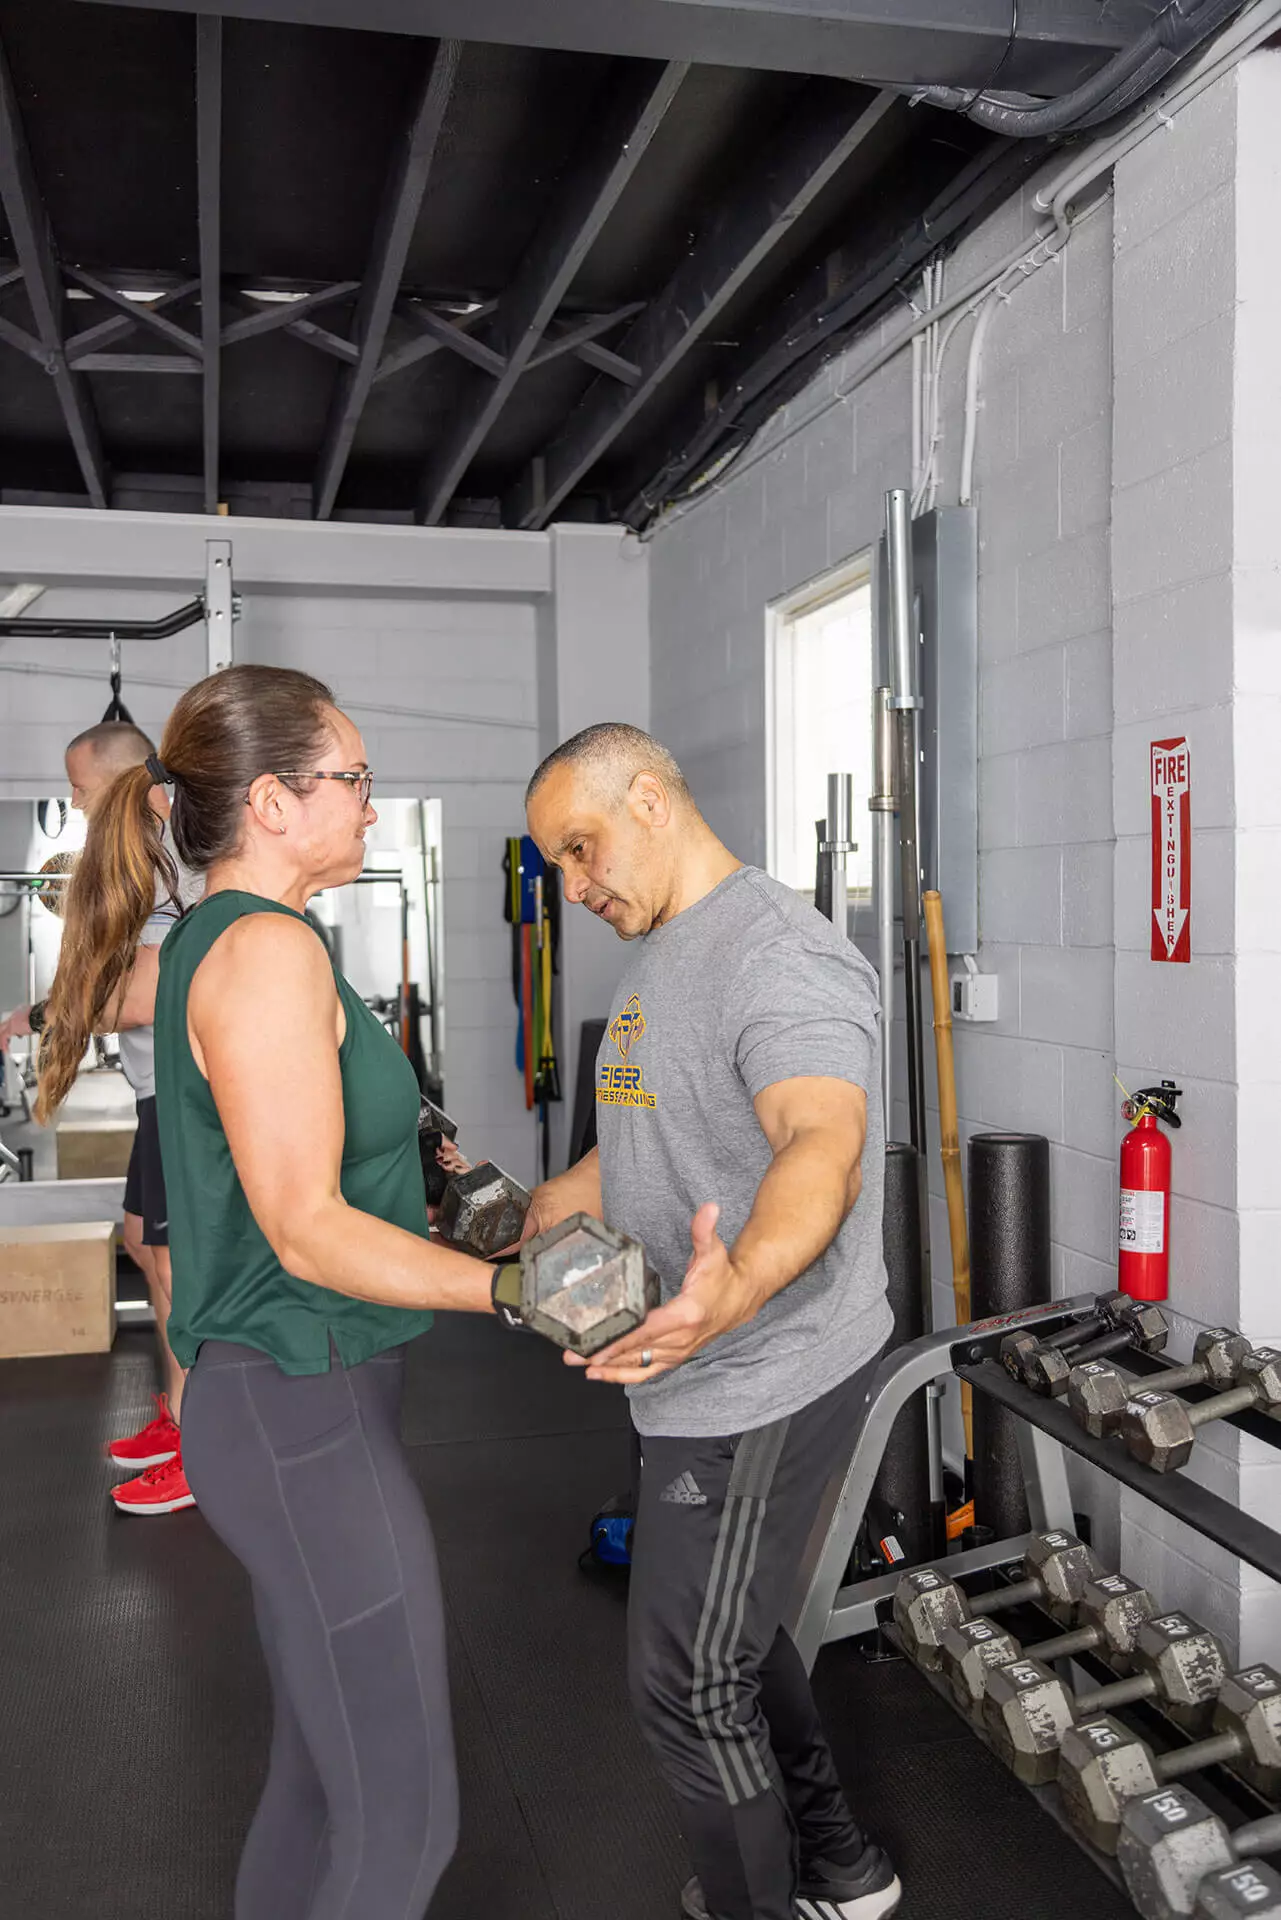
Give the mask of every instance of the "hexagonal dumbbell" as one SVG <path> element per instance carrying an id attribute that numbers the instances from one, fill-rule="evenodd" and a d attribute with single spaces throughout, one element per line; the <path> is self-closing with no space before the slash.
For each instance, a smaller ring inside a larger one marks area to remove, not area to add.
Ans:
<path id="1" fill-rule="evenodd" d="M 1076 1698 L 1076 1711 L 1092 1711 L 1104 1702 L 1097 1695 L 1105 1695 L 1110 1706 L 1153 1697 L 1162 1699 L 1173 1717 L 1193 1731 L 1204 1721 L 1207 1703 L 1212 1702 L 1227 1671 L 1216 1639 L 1179 1613 L 1152 1620 L 1141 1618 L 1141 1601 L 1133 1653 L 1127 1657 L 1137 1676 Z M 941 1670 L 959 1708 L 971 1721 L 982 1721 L 988 1671 L 1018 1662 L 1025 1663 L 1059 1659 L 1062 1636 L 1024 1647 L 1008 1632 L 977 1619 L 948 1628 L 941 1644 Z M 1125 1621 L 1121 1605 L 1114 1605 L 1112 1619 Z M 1210 1671 L 1218 1673 L 1218 1681 L 1211 1686 Z M 1122 1638 L 1129 1639 L 1128 1627 L 1121 1625 Z"/>
<path id="2" fill-rule="evenodd" d="M 1247 1857 L 1253 1852 L 1276 1851 L 1281 1845 L 1281 1816 L 1274 1814 L 1233 1832 L 1193 1793 L 1175 1785 L 1140 1794 L 1126 1805 L 1116 1854 L 1130 1897 L 1143 1920 L 1183 1920 L 1194 1915 L 1203 1920 L 1244 1911 L 1270 1913 L 1272 1909 L 1251 1902 L 1231 1904 L 1232 1895 L 1224 1880 L 1231 1869 L 1249 1867 L 1258 1879 L 1258 1889 L 1247 1879 L 1236 1892 L 1269 1898 L 1269 1876 Z"/>
<path id="3" fill-rule="evenodd" d="M 439 1207 L 448 1185 L 449 1177 L 437 1159 L 437 1153 L 444 1140 L 456 1141 L 458 1127 L 443 1110 L 423 1095 L 421 1101 L 417 1127 L 418 1145 L 428 1207 Z"/>
<path id="4" fill-rule="evenodd" d="M 1134 1675 L 1075 1695 L 1044 1663 L 1060 1657 L 1061 1637 L 1019 1650 L 1012 1636 L 990 1627 L 989 1634 L 1013 1650 L 1003 1661 L 990 1644 L 979 1644 L 974 1636 L 980 1622 L 966 1623 L 943 1636 L 943 1671 L 959 1707 L 974 1721 L 983 1718 L 988 1676 L 1016 1664 L 1027 1673 L 1021 1684 L 1009 1684 L 1002 1676 L 1002 1726 L 993 1743 L 1016 1772 L 1015 1753 L 1039 1751 L 1032 1730 L 1019 1724 L 1029 1712 L 1043 1731 L 1044 1753 L 1051 1754 L 1076 1718 L 1141 1700 L 1159 1701 L 1169 1717 L 1190 1732 L 1207 1725 L 1211 1710 L 1228 1673 L 1226 1657 L 1216 1636 L 1179 1612 L 1140 1621 L 1127 1661 L 1135 1668 Z M 1036 1770 L 1052 1775 L 1048 1762 Z"/>
<path id="5" fill-rule="evenodd" d="M 1107 1715 L 1082 1720 L 1063 1738 L 1058 1777 L 1063 1800 L 1074 1826 L 1104 1852 L 1116 1851 L 1129 1801 L 1153 1792 L 1163 1783 L 1211 1765 L 1226 1764 L 1262 1792 L 1275 1794 L 1281 1786 L 1281 1676 L 1262 1664 L 1230 1676 L 1220 1690 L 1213 1713 L 1214 1733 L 1190 1745 L 1157 1755 L 1141 1737 Z"/>
<path id="6" fill-rule="evenodd" d="M 662 1287 L 641 1243 L 579 1211 L 526 1243 L 521 1252 L 521 1317 L 526 1326 L 580 1355 L 589 1356 L 636 1328 L 659 1303 Z"/>
<path id="7" fill-rule="evenodd" d="M 1081 1426 L 1095 1437 L 1102 1437 L 1118 1429 L 1126 1402 L 1139 1383 L 1108 1362 L 1096 1360 L 1074 1365 L 1069 1376 L 1066 1394 L 1068 1408 Z M 1152 1377 L 1150 1385 L 1161 1392 L 1173 1392 L 1188 1386 L 1210 1385 L 1223 1390 L 1237 1382 L 1240 1365 L 1251 1349 L 1248 1340 L 1229 1329 L 1206 1329 L 1196 1337 L 1193 1362 Z"/>
<path id="8" fill-rule="evenodd" d="M 1062 1350 L 1079 1347 L 1111 1330 L 1132 1304 L 1130 1296 L 1118 1290 L 1098 1297 L 1094 1308 L 1087 1315 L 1076 1318 L 1048 1335 L 1039 1336 L 1029 1328 L 1003 1337 L 998 1355 L 1013 1377 L 1023 1379 L 1022 1364 L 1039 1349 Z"/>
<path id="9" fill-rule="evenodd" d="M 1121 1575 L 1105 1575 L 1087 1584 L 1078 1613 L 1085 1624 L 1052 1640 L 1040 1643 L 1024 1657 L 986 1671 L 982 1712 L 983 1724 L 997 1752 L 1018 1778 L 1030 1784 L 1044 1784 L 1056 1777 L 1059 1747 L 1077 1712 L 1072 1694 L 1044 1662 L 1090 1651 L 1104 1652 L 1120 1660 L 1130 1661 L 1136 1653 L 1140 1628 L 1152 1616 L 1153 1604 L 1145 1591 Z M 1131 1697 L 1134 1689 L 1127 1684 L 1124 1697 Z"/>
<path id="10" fill-rule="evenodd" d="M 1281 1920 L 1281 1875 L 1263 1861 L 1244 1859 L 1207 1875 L 1198 1886 L 1192 1920 L 1237 1920 L 1237 1916 L 1249 1915 L 1252 1920 Z"/>
<path id="11" fill-rule="evenodd" d="M 1024 1580 L 970 1597 L 961 1586 L 934 1569 L 919 1569 L 901 1576 L 894 1595 L 894 1622 L 905 1651 L 915 1663 L 933 1671 L 940 1667 L 942 1639 L 947 1630 L 977 1615 L 986 1616 L 1031 1601 L 1046 1607 L 1057 1620 L 1070 1621 L 1084 1592 L 1086 1582 L 1102 1570 L 1090 1548 L 1073 1535 L 1057 1530 L 1034 1535 L 1024 1555 Z"/>
<path id="12" fill-rule="evenodd" d="M 1244 1357 L 1239 1367 L 1239 1385 L 1191 1407 L 1168 1392 L 1143 1390 L 1132 1393 L 1122 1412 L 1118 1429 L 1132 1456 L 1161 1473 L 1180 1468 L 1191 1455 L 1197 1430 L 1214 1421 L 1251 1408 L 1270 1413 L 1281 1410 L 1281 1350 L 1258 1347 Z"/>
<path id="13" fill-rule="evenodd" d="M 438 1225 L 443 1238 L 481 1258 L 489 1258 L 518 1241 L 532 1199 L 528 1191 L 494 1164 L 485 1162 L 462 1174 L 457 1174 L 449 1179 L 440 1206 Z"/>
<path id="14" fill-rule="evenodd" d="M 1094 1338 L 1070 1355 L 1046 1342 L 1038 1341 L 1028 1334 L 1006 1336 L 999 1354 L 1008 1371 L 1025 1385 L 1045 1395 L 1056 1396 L 1065 1392 L 1073 1365 L 1108 1355 L 1128 1347 L 1150 1352 L 1161 1351 L 1168 1337 L 1168 1324 L 1160 1307 L 1127 1298 L 1125 1308 L 1117 1311 L 1114 1324 L 1101 1336 Z"/>

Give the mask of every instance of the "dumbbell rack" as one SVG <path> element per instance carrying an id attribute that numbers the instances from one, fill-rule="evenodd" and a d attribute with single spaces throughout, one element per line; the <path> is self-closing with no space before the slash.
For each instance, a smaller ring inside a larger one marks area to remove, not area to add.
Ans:
<path id="1" fill-rule="evenodd" d="M 956 1329 L 946 1329 L 899 1348 L 880 1363 L 870 1383 L 863 1424 L 848 1468 L 830 1483 L 801 1563 L 787 1624 L 808 1668 L 824 1644 L 881 1630 L 893 1641 L 888 1615 L 905 1562 L 891 1573 L 844 1584 L 844 1578 L 895 1420 L 912 1396 L 953 1373 L 1018 1416 L 1017 1436 L 1032 1528 L 1075 1530 L 1064 1450 L 1077 1454 L 1273 1580 L 1281 1581 L 1281 1535 L 1180 1472 L 1160 1473 L 1133 1459 L 1117 1439 L 1095 1439 L 1078 1424 L 1061 1401 L 1037 1394 L 1012 1378 L 996 1356 L 1003 1337 L 1014 1328 L 1031 1328 L 1044 1335 L 1094 1308 L 1094 1295 L 1082 1295 Z M 1031 1536 L 1021 1535 L 948 1556 L 941 1564 L 954 1579 L 1020 1560 Z M 1065 1820 L 1056 1786 L 1027 1789 L 1114 1883 L 1122 1885 L 1115 1862 L 1096 1851 Z M 1281 1421 L 1248 1411 L 1225 1422 L 1281 1449 Z M 1128 1351 L 1117 1356 L 1127 1370 L 1156 1387 L 1169 1365 L 1158 1356 Z M 1216 1771 L 1214 1777 L 1226 1779 L 1229 1799 L 1249 1817 L 1267 1805 L 1239 1782 Z M 1116 1678 L 1101 1662 L 1086 1656 L 1079 1662 L 1093 1677 Z M 1186 1388 L 1180 1394 L 1191 1404 L 1211 1396 L 1212 1388 Z M 937 1675 L 922 1675 L 953 1706 L 950 1692 Z M 1176 1745 L 1188 1737 L 1162 1722 Z"/>

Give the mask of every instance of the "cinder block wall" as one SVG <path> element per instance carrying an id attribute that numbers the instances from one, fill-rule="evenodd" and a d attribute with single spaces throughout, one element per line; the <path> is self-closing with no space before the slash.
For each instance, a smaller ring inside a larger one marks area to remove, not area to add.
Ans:
<path id="1" fill-rule="evenodd" d="M 1058 260 L 1029 274 L 992 318 L 983 361 L 975 475 L 980 537 L 980 966 L 1000 976 L 1001 1020 L 956 1033 L 962 1137 L 993 1126 L 1041 1130 L 1052 1140 L 1054 1290 L 1061 1295 L 1114 1283 L 1120 1076 L 1131 1087 L 1171 1074 L 1186 1088 L 1186 1128 L 1175 1143 L 1171 1289 L 1180 1354 L 1200 1324 L 1237 1320 L 1258 1340 L 1277 1332 L 1273 1290 L 1281 1192 L 1267 1145 L 1281 1085 L 1281 1041 L 1268 1010 L 1281 976 L 1275 890 L 1281 818 L 1273 762 L 1281 717 L 1279 549 L 1271 475 L 1281 399 L 1274 346 L 1279 273 L 1270 234 L 1277 198 L 1281 55 L 1259 54 L 1124 160 Z M 882 527 L 884 489 L 909 483 L 911 398 L 906 350 L 863 385 L 857 377 L 884 341 L 874 330 L 783 409 L 727 481 L 652 540 L 654 726 L 686 768 L 715 828 L 748 860 L 765 855 L 765 615 L 768 604 L 873 545 Z M 1101 1551 L 1214 1624 L 1249 1659 L 1276 1644 L 1281 1602 L 1274 1586 L 1088 1471 L 1076 1473 L 1076 1493 L 1094 1512 Z M 1156 967 L 1150 960 L 1149 743 L 1186 732 L 1193 754 L 1193 964 Z M 1228 1496 L 1281 1520 L 1281 1462 L 1218 1428 L 1198 1448 L 1196 1473 Z M 1033 234 L 1035 181 L 959 248 L 946 273 L 959 286 Z M 960 328 L 942 380 L 941 505 L 957 500 L 969 328 Z M 950 1261 L 934 1124 L 930 1174 L 936 1317 L 951 1320 Z M 905 1088 L 900 1077 L 893 1132 L 906 1134 Z"/>
<path id="2" fill-rule="evenodd" d="M 1106 202 L 1075 235 L 1065 257 L 1030 276 L 991 321 L 984 358 L 975 478 L 980 532 L 980 824 L 982 967 L 999 975 L 1001 1016 L 994 1026 L 955 1032 L 963 1134 L 998 1125 L 1044 1131 L 1053 1142 L 1055 1283 L 1061 1291 L 1106 1285 L 1115 1237 L 1113 1038 L 1110 571 L 1111 316 L 1112 210 Z M 766 824 L 764 707 L 765 609 L 770 602 L 874 545 L 883 523 L 885 489 L 910 483 L 910 395 L 907 353 L 799 431 L 794 426 L 880 347 L 877 336 L 855 347 L 784 411 L 764 437 L 764 457 L 652 542 L 654 727 L 680 758 L 713 824 L 745 858 L 764 863 Z M 960 331 L 944 368 L 940 504 L 957 499 L 968 331 Z M 1001 258 L 1032 225 L 1026 190 L 963 246 L 947 270 L 957 285 Z M 951 1316 L 946 1220 L 936 1153 L 931 1164 L 937 1314 Z M 893 1133 L 906 1137 L 905 1079 L 900 1079 Z"/>

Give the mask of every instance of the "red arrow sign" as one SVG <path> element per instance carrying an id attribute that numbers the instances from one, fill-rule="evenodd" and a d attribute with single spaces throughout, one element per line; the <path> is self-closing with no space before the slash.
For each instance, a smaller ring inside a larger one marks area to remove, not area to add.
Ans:
<path id="1" fill-rule="evenodd" d="M 1186 737 L 1151 743 L 1152 847 L 1152 895 L 1153 921 L 1151 957 L 1156 962 L 1190 963 L 1190 866 L 1191 844 L 1190 801 L 1190 754 Z"/>

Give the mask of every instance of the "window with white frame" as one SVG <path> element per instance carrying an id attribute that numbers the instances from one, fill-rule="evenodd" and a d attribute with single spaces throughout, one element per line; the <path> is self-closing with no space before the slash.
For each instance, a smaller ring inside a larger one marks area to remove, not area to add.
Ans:
<path id="1" fill-rule="evenodd" d="M 872 880 L 870 818 L 865 806 L 873 781 L 873 647 L 870 556 L 865 556 L 769 610 L 767 635 L 769 792 L 768 871 L 788 886 L 812 894 L 815 883 L 817 843 L 815 824 L 827 814 L 827 774 L 837 772 L 853 775 L 854 836 L 859 850 L 848 858 L 847 873 L 850 897 L 870 897 Z"/>

